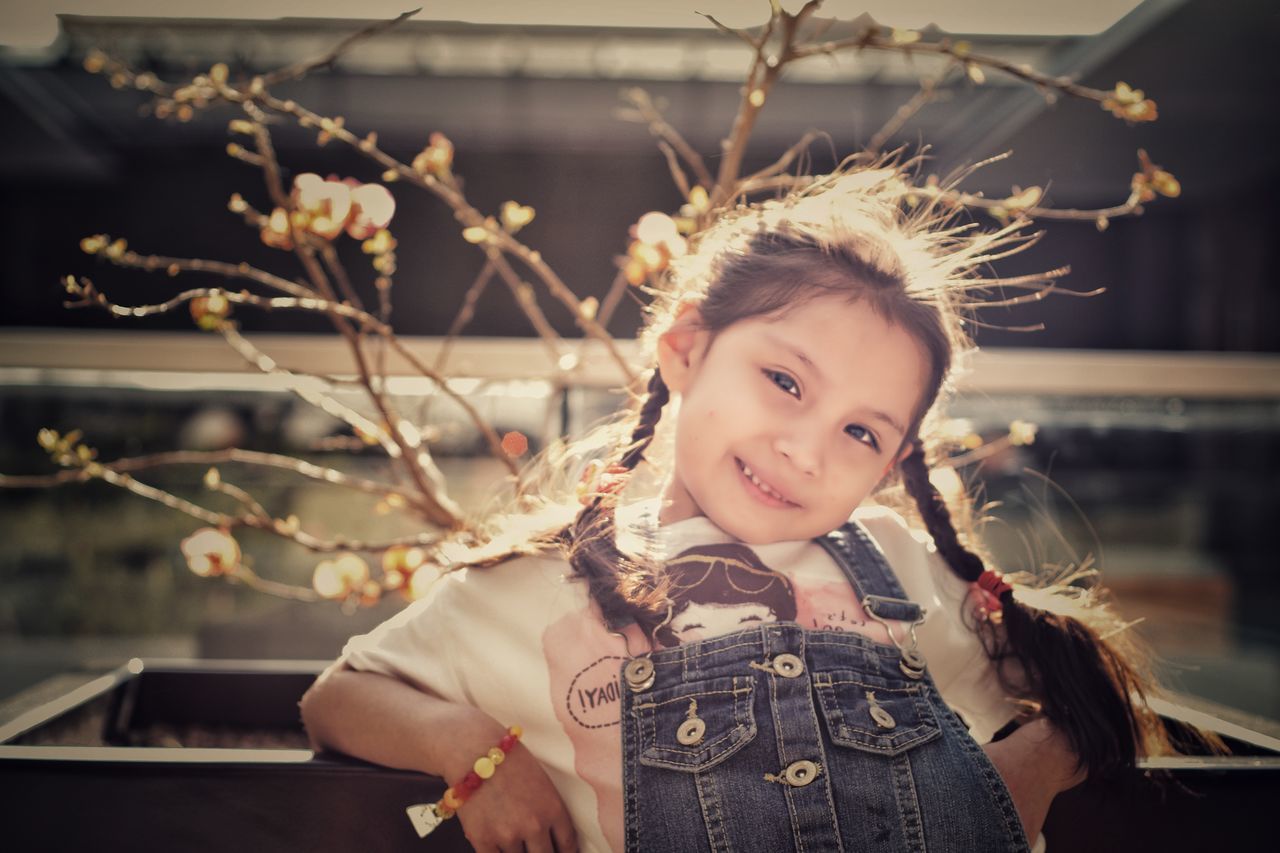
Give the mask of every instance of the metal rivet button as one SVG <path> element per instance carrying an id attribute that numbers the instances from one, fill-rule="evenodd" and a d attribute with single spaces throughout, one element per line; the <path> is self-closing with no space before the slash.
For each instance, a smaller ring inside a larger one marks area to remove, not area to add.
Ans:
<path id="1" fill-rule="evenodd" d="M 692 746 L 701 742 L 705 733 L 706 725 L 702 718 L 692 717 L 682 722 L 677 731 L 676 738 L 679 743 L 686 746 Z"/>
<path id="2" fill-rule="evenodd" d="M 773 669 L 777 674 L 787 678 L 792 678 L 797 677 L 804 672 L 804 665 L 802 660 L 794 654 L 786 653 L 777 656 L 773 659 L 772 664 Z"/>
<path id="3" fill-rule="evenodd" d="M 677 728 L 677 741 L 681 744 L 687 746 L 695 745 L 701 742 L 706 729 L 705 722 L 697 716 L 697 699 L 691 697 L 686 714 L 686 720 Z"/>
<path id="4" fill-rule="evenodd" d="M 624 677 L 630 689 L 635 692 L 647 690 L 652 686 L 655 680 L 655 671 L 651 659 L 641 657 L 630 660 L 624 667 Z"/>
<path id="5" fill-rule="evenodd" d="M 921 679 L 926 665 L 926 661 L 923 655 L 917 649 L 908 647 L 901 650 L 900 670 L 906 675 L 914 679 Z"/>
<path id="6" fill-rule="evenodd" d="M 874 691 L 866 691 L 866 697 L 869 703 L 870 714 L 875 723 L 882 728 L 891 729 L 896 727 L 896 721 L 892 716 L 876 699 Z"/>
<path id="7" fill-rule="evenodd" d="M 783 777 L 786 783 L 794 787 L 802 787 L 811 783 L 818 776 L 819 767 L 815 762 L 808 760 L 800 760 L 789 765 L 784 772 Z"/>

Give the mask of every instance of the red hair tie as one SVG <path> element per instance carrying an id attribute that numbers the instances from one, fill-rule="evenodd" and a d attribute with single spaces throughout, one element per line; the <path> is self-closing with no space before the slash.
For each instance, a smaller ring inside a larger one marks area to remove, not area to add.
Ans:
<path id="1" fill-rule="evenodd" d="M 1012 589 L 1011 585 L 1004 580 L 1004 576 L 1000 573 L 992 570 L 984 570 L 980 577 L 971 586 L 975 605 L 981 618 L 1001 615 L 1003 607 L 1001 597 L 1004 593 Z"/>
<path id="2" fill-rule="evenodd" d="M 589 504 L 597 497 L 603 498 L 617 494 L 626 485 L 632 470 L 617 464 L 606 466 L 600 460 L 593 460 L 585 467 L 576 490 L 578 499 L 584 506 Z"/>

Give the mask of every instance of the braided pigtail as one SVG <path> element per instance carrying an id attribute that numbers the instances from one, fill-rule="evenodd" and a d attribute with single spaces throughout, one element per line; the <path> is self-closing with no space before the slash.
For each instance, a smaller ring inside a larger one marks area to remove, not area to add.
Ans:
<path id="1" fill-rule="evenodd" d="M 633 620 L 650 630 L 665 612 L 666 595 L 652 567 L 641 565 L 620 551 L 615 541 L 617 496 L 600 489 L 589 501 L 566 531 L 570 541 L 568 559 L 575 572 L 587 581 L 590 594 L 599 606 L 606 624 L 611 628 L 620 628 Z M 607 471 L 611 477 L 627 476 L 643 460 L 645 451 L 653 441 L 655 429 L 670 395 L 659 371 L 655 368 L 648 385 L 648 392 L 629 443 L 618 464 Z"/>
<path id="2" fill-rule="evenodd" d="M 1015 677 L 1001 666 L 1001 678 L 1007 688 L 1039 703 L 1042 713 L 1067 736 L 1082 766 L 1101 777 L 1133 764 L 1140 744 L 1149 737 L 1167 745 L 1167 736 L 1157 716 L 1146 707 L 1142 677 L 1120 650 L 1079 619 L 1034 608 L 1018 601 L 1007 586 L 1000 594 L 1001 616 L 998 624 L 987 622 L 988 653 L 999 665 L 1010 659 L 1021 668 Z M 955 573 L 968 582 L 977 582 L 986 568 L 981 558 L 960 543 L 945 501 L 930 481 L 923 447 L 918 441 L 901 465 L 905 490 L 912 497 L 938 550 Z"/>

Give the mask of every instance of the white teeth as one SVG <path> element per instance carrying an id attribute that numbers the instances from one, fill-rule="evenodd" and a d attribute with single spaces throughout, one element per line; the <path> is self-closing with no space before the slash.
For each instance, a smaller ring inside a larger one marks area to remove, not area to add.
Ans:
<path id="1" fill-rule="evenodd" d="M 791 503 L 787 499 L 758 478 L 745 463 L 740 463 L 744 474 L 758 487 L 767 494 L 781 501 Z"/>

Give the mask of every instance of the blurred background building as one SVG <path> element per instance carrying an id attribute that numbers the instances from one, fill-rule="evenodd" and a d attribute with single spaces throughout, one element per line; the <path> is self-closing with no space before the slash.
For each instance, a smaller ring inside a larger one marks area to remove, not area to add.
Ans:
<path id="1" fill-rule="evenodd" d="M 883 24 L 913 28 L 936 22 L 987 52 L 1105 89 L 1125 80 L 1159 101 L 1160 121 L 1129 128 L 1085 101 L 1046 103 L 1039 93 L 990 73 L 981 85 L 957 82 L 902 130 L 897 142 L 930 144 L 927 171 L 941 173 L 1011 149 L 1014 156 L 980 170 L 966 186 L 1002 198 L 1016 185 L 1043 185 L 1053 207 L 1097 208 L 1123 202 L 1140 147 L 1181 180 L 1182 196 L 1153 203 L 1141 218 L 1052 224 L 1039 247 L 998 267 L 1007 276 L 1069 263 L 1071 288 L 1106 292 L 987 313 L 976 337 L 984 349 L 955 412 L 989 435 L 1018 417 L 1039 424 L 1037 443 L 991 458 L 979 473 L 994 507 L 993 546 L 1010 569 L 1096 559 L 1126 615 L 1141 619 L 1175 686 L 1201 700 L 1280 720 L 1280 576 L 1268 529 L 1280 513 L 1280 291 L 1276 279 L 1280 162 L 1274 94 L 1280 87 L 1280 17 L 1269 2 L 1151 1 L 1072 4 L 1071 15 L 1030 4 L 891 3 L 870 11 Z M 121 301 L 154 301 L 174 292 L 167 276 L 118 270 L 79 253 L 81 237 L 108 231 L 141 252 L 248 262 L 292 275 L 288 258 L 265 247 L 224 207 L 231 192 L 269 207 L 257 171 L 225 156 L 229 112 L 214 110 L 184 124 L 139 115 L 148 97 L 85 72 L 82 60 L 95 47 L 169 80 L 227 61 L 234 75 L 264 71 L 319 54 L 361 24 L 349 17 L 394 17 L 392 5 L 222 4 L 222 15 L 122 1 L 4 10 L 0 75 L 0 471 L 16 475 L 50 470 L 36 430 L 82 428 L 104 459 L 166 449 L 241 446 L 292 453 L 357 472 L 378 472 L 378 459 L 315 450 L 342 429 L 193 327 L 186 312 L 124 324 L 97 312 L 64 310 L 60 277 L 83 273 Z M 678 3 L 650 3 L 622 13 L 574 3 L 440 4 L 280 92 L 362 133 L 376 129 L 381 147 L 407 162 L 436 130 L 451 137 L 471 202 L 488 211 L 513 198 L 539 211 L 522 235 L 581 296 L 606 294 L 630 225 L 646 210 L 675 210 L 682 201 L 647 130 L 615 116 L 621 90 L 639 85 L 666 103 L 666 116 L 704 156 L 714 156 L 735 112 L 748 51 Z M 346 615 L 334 604 L 295 605 L 189 574 L 176 545 L 197 522 L 99 483 L 48 490 L 0 490 L 0 698 L 65 668 L 113 665 L 133 655 L 326 659 L 399 604 Z M 617 377 L 597 351 L 585 353 L 570 382 L 553 382 L 541 346 L 505 291 L 490 287 L 450 368 L 499 429 L 520 429 L 538 446 L 613 409 Z M 814 172 L 859 148 L 917 89 L 920 70 L 887 53 L 798 65 L 771 96 L 748 152 L 746 170 L 767 165 L 809 129 L 822 133 L 807 151 Z M 423 194 L 396 190 L 399 263 L 393 320 L 400 334 L 429 352 L 449 326 L 483 258 L 459 238 L 450 210 Z M 330 535 L 355 526 L 367 537 L 407 532 L 373 505 L 292 477 L 255 473 L 238 477 L 278 514 L 296 513 Z M 499 474 L 462 420 L 423 383 L 404 376 L 394 388 L 443 427 L 435 449 L 457 499 L 477 508 Z M 275 359 L 324 373 L 350 373 L 337 340 L 316 318 L 238 311 L 237 319 Z M 345 148 L 316 146 L 314 132 L 280 125 L 275 142 L 287 169 L 377 179 L 377 169 Z M 305 585 L 318 558 L 266 536 L 245 541 L 260 574 Z M 764 1 L 698 5 L 744 27 L 768 15 Z M 168 470 L 154 481 L 179 494 L 200 494 L 203 468 Z M 635 333 L 640 308 L 626 300 L 608 329 L 622 339 Z M 574 337 L 572 318 L 547 300 L 548 319 L 561 334 Z M 838 2 L 827 11 L 849 21 L 861 10 Z"/>

